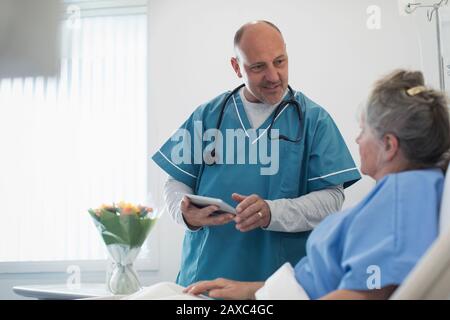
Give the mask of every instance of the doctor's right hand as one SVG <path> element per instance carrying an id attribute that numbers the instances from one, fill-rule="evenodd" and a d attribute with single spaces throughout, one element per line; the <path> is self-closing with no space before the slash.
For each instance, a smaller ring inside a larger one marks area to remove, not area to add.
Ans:
<path id="1" fill-rule="evenodd" d="M 227 214 L 213 215 L 211 214 L 220 209 L 216 206 L 210 206 L 202 208 L 199 208 L 192 204 L 187 197 L 183 197 L 180 206 L 181 211 L 184 219 L 188 227 L 192 230 L 196 230 L 204 226 L 208 226 L 221 225 L 231 222 L 235 216 L 232 214 Z"/>

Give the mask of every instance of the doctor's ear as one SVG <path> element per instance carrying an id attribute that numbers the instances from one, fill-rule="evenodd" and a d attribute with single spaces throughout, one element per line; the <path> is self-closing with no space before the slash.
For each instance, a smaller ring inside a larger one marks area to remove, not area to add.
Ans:
<path id="1" fill-rule="evenodd" d="M 239 63 L 237 59 L 238 58 L 232 57 L 231 60 L 231 64 L 235 72 L 239 78 L 242 78 L 242 75 L 240 69 Z"/>
<path id="2" fill-rule="evenodd" d="M 390 133 L 387 133 L 383 138 L 384 149 L 387 160 L 391 160 L 395 157 L 399 150 L 399 142 L 398 138 L 394 135 Z"/>

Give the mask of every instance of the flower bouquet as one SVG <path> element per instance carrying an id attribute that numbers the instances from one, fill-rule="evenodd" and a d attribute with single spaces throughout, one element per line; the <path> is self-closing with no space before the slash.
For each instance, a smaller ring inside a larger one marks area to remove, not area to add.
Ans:
<path id="1" fill-rule="evenodd" d="M 150 231 L 156 222 L 156 218 L 149 217 L 153 210 L 152 208 L 141 206 L 137 206 L 121 201 L 118 205 L 103 205 L 97 209 L 90 209 L 88 210 L 103 239 L 113 263 L 110 277 L 107 281 L 107 286 L 110 292 L 114 294 L 131 294 L 141 289 L 139 278 L 133 266 L 133 264 L 138 255 L 142 245 L 146 239 Z"/>

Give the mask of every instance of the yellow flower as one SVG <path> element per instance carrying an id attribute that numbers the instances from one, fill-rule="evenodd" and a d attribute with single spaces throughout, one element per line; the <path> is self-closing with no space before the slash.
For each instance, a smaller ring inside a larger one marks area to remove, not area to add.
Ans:
<path id="1" fill-rule="evenodd" d="M 121 213 L 130 215 L 131 214 L 139 214 L 140 211 L 138 207 L 130 203 L 127 203 L 123 201 L 121 201 L 120 203 L 119 201 L 118 208 L 119 208 Z"/>

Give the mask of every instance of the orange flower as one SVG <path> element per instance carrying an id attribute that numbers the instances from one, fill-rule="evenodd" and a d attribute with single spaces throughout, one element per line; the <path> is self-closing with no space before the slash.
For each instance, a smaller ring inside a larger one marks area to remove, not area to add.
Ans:
<path id="1" fill-rule="evenodd" d="M 121 201 L 120 203 L 119 201 L 118 208 L 119 208 L 121 213 L 127 215 L 135 214 L 139 214 L 140 211 L 137 206 L 134 205 L 130 203 L 127 203 L 123 201 Z"/>
<path id="2" fill-rule="evenodd" d="M 121 210 L 121 214 L 126 215 L 130 215 L 135 214 L 137 213 L 133 210 L 134 209 L 130 207 L 126 207 L 122 209 Z"/>

